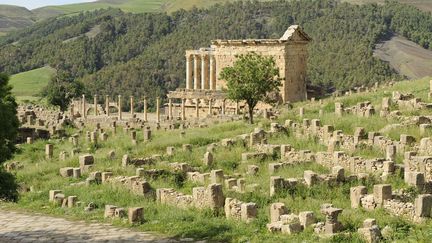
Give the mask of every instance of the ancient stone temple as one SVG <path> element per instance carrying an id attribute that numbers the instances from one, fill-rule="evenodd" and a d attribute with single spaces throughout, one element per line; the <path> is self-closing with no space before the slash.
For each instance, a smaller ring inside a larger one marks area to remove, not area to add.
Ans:
<path id="1" fill-rule="evenodd" d="M 236 55 L 243 54 L 250 52 L 255 52 L 262 55 L 273 56 L 280 71 L 280 76 L 283 80 L 280 89 L 280 94 L 283 102 L 304 100 L 306 97 L 306 86 L 305 82 L 307 57 L 307 45 L 311 39 L 298 25 L 291 25 L 280 39 L 257 39 L 235 40 L 214 40 L 209 48 L 201 48 L 198 50 L 186 50 L 186 90 L 222 90 L 226 85 L 224 80 L 219 79 L 219 74 L 226 66 L 232 66 L 236 59 Z"/>

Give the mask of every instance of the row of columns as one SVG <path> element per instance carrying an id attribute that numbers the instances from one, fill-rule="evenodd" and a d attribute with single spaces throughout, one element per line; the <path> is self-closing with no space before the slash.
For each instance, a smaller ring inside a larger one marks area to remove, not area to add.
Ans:
<path id="1" fill-rule="evenodd" d="M 174 118 L 173 113 L 173 103 L 171 97 L 168 100 L 168 119 L 171 120 Z M 181 99 L 181 119 L 186 121 L 186 110 L 185 106 L 186 102 L 186 99 Z M 159 124 L 160 120 L 160 97 L 156 97 L 156 120 Z M 119 120 L 122 120 L 122 114 L 121 110 L 122 102 L 122 96 L 118 94 L 118 100 L 117 104 L 118 108 L 118 113 L 117 115 Z M 82 95 L 82 113 L 84 118 L 87 118 L 86 109 L 87 109 L 86 104 L 85 95 Z M 144 97 L 143 102 L 144 102 L 143 117 L 144 121 L 148 121 L 147 112 L 147 97 Z M 105 104 L 106 116 L 110 116 L 109 105 L 109 97 L 107 94 L 105 97 Z M 97 100 L 98 96 L 96 94 L 94 97 L 94 114 L 97 115 L 99 114 Z M 208 115 L 211 116 L 213 107 L 213 99 L 208 99 Z M 134 107 L 134 100 L 133 96 L 130 96 L 130 113 L 133 117 L 134 113 L 133 105 Z M 226 108 L 226 103 L 225 98 L 222 102 L 221 112 L 224 116 Z M 196 102 L 195 106 L 196 112 L 196 116 L 198 119 L 200 115 L 199 112 L 199 102 Z M 238 115 L 239 105 L 237 101 L 236 106 L 235 113 Z"/>
<path id="2" fill-rule="evenodd" d="M 118 94 L 118 99 L 117 103 L 118 109 L 118 113 L 117 115 L 119 120 L 123 119 L 122 118 L 122 114 L 121 110 L 122 104 L 122 96 Z M 82 109 L 83 118 L 84 118 L 88 117 L 87 116 L 86 110 L 87 112 L 86 100 L 85 95 L 82 95 L 82 99 L 81 103 L 82 105 L 81 109 Z M 143 115 L 144 121 L 148 121 L 147 110 L 148 106 L 147 101 L 147 97 L 144 97 L 143 100 L 144 105 L 143 110 Z M 110 104 L 109 95 L 105 95 L 105 108 L 106 116 L 110 116 L 110 108 L 109 110 Z M 97 101 L 98 99 L 98 95 L 94 95 L 94 115 L 96 116 L 100 114 L 98 110 L 98 105 Z M 157 122 L 160 122 L 160 99 L 158 96 L 156 100 L 157 108 Z M 134 97 L 130 95 L 130 113 L 133 117 L 134 113 Z"/>
<path id="3" fill-rule="evenodd" d="M 192 89 L 199 90 L 201 89 L 206 90 L 216 90 L 216 63 L 214 55 L 210 55 L 209 53 L 205 53 L 201 54 L 186 54 L 186 89 Z"/>

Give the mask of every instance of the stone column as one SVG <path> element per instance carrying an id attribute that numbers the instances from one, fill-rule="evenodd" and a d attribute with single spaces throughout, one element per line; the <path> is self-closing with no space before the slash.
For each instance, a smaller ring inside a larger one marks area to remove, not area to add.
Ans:
<path id="1" fill-rule="evenodd" d="M 207 54 L 203 54 L 201 58 L 201 78 L 201 89 L 209 89 L 209 55 Z"/>
<path id="2" fill-rule="evenodd" d="M 240 102 L 236 101 L 235 112 L 236 115 L 240 114 L 239 113 L 239 103 Z"/>
<path id="3" fill-rule="evenodd" d="M 186 89 L 193 89 L 193 59 L 192 55 L 188 54 L 186 56 Z"/>
<path id="4" fill-rule="evenodd" d="M 196 118 L 199 118 L 199 99 L 197 99 L 196 106 Z"/>
<path id="5" fill-rule="evenodd" d="M 160 97 L 157 97 L 156 102 L 156 107 L 157 123 L 161 122 L 160 121 Z"/>
<path id="6" fill-rule="evenodd" d="M 216 61 L 214 56 L 212 55 L 210 55 L 210 85 L 209 89 L 212 90 L 216 90 Z"/>
<path id="7" fill-rule="evenodd" d="M 73 120 L 75 112 L 74 108 L 74 105 L 75 104 L 71 103 L 70 108 L 70 115 Z"/>
<path id="8" fill-rule="evenodd" d="M 199 55 L 194 55 L 194 89 L 201 89 L 201 59 Z"/>
<path id="9" fill-rule="evenodd" d="M 105 98 L 105 105 L 106 115 L 109 116 L 110 115 L 109 108 L 109 95 L 106 95 Z"/>
<path id="10" fill-rule="evenodd" d="M 147 122 L 147 97 L 144 97 L 143 103 L 144 101 L 143 108 L 144 106 L 143 110 L 144 108 L 143 113 L 144 117 L 144 121 Z"/>
<path id="11" fill-rule="evenodd" d="M 134 112 L 134 100 L 133 96 L 130 96 L 130 113 L 132 116 L 133 118 Z"/>
<path id="12" fill-rule="evenodd" d="M 94 115 L 97 116 L 98 114 L 97 101 L 98 95 L 96 95 L 98 94 L 94 95 Z"/>
<path id="13" fill-rule="evenodd" d="M 172 100 L 170 97 L 168 100 L 168 114 L 169 120 L 172 120 L 173 119 L 172 108 Z"/>
<path id="14" fill-rule="evenodd" d="M 222 101 L 222 115 L 225 115 L 226 104 L 226 100 L 224 98 Z"/>
<path id="15" fill-rule="evenodd" d="M 118 119 L 121 120 L 122 120 L 122 114 L 121 107 L 122 105 L 121 100 L 122 96 L 120 95 L 118 95 Z"/>
<path id="16" fill-rule="evenodd" d="M 185 107 L 185 99 L 182 99 L 181 110 L 181 115 L 182 113 L 181 118 L 182 120 L 186 120 Z"/>
<path id="17" fill-rule="evenodd" d="M 86 118 L 86 104 L 85 95 L 82 95 L 82 114 L 83 118 Z"/>
<path id="18" fill-rule="evenodd" d="M 208 114 L 211 118 L 212 114 L 212 99 L 209 99 L 208 103 L 209 101 L 209 107 Z"/>

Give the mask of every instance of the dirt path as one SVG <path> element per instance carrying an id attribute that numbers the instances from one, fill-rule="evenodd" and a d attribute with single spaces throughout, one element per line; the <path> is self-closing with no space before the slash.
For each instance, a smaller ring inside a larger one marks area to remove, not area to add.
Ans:
<path id="1" fill-rule="evenodd" d="M 65 219 L 41 215 L 36 215 L 26 214 L 8 211 L 0 209 L 0 242 L 70 242 L 68 243 L 77 242 L 178 242 L 171 239 L 164 239 L 159 236 L 154 235 L 150 233 L 140 232 L 136 232 L 126 229 L 114 227 L 108 224 L 93 223 L 89 224 L 82 221 L 69 221 Z"/>

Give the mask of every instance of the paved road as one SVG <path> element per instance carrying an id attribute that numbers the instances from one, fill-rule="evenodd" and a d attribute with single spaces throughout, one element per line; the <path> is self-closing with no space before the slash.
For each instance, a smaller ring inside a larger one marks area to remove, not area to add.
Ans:
<path id="1" fill-rule="evenodd" d="M 70 243 L 87 242 L 178 242 L 171 239 L 163 239 L 162 237 L 154 235 L 150 233 L 140 232 L 136 232 L 126 229 L 114 227 L 108 224 L 102 224 L 94 223 L 88 224 L 82 221 L 69 221 L 64 219 L 41 215 L 31 214 L 26 214 L 8 211 L 0 209 L 0 242 L 6 242 L 10 243 L 19 242 L 66 242 Z"/>

